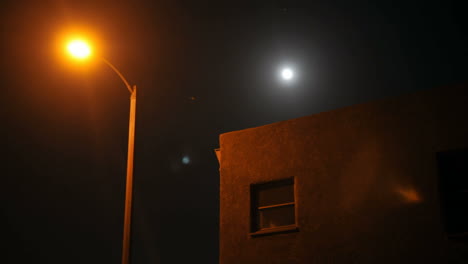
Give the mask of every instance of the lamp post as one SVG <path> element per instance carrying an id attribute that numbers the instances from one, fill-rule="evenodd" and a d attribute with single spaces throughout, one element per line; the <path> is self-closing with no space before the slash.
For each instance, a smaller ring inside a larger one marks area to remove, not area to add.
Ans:
<path id="1" fill-rule="evenodd" d="M 137 90 L 136 85 L 131 86 L 125 78 L 117 68 L 107 60 L 105 58 L 101 58 L 103 62 L 109 66 L 121 79 L 130 93 L 130 105 L 128 137 L 127 169 L 126 174 L 126 181 L 125 204 L 123 233 L 122 250 L 122 264 L 129 264 L 130 249 L 131 227 L 132 200 L 133 188 L 133 172 L 134 150 L 135 125 L 136 105 L 136 100 Z M 85 41 L 75 40 L 68 44 L 67 49 L 76 59 L 85 59 L 91 55 L 91 49 Z"/>

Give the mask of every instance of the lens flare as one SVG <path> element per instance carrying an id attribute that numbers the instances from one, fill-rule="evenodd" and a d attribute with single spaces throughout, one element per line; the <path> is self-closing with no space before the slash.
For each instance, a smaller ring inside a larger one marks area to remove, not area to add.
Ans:
<path id="1" fill-rule="evenodd" d="M 188 165 L 191 161 L 189 156 L 184 156 L 182 159 L 182 163 L 186 165 Z"/>

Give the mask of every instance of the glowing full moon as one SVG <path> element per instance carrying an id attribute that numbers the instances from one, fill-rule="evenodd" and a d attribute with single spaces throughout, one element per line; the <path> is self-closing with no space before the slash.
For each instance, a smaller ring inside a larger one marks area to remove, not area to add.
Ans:
<path id="1" fill-rule="evenodd" d="M 293 78 L 294 74 L 292 70 L 288 68 L 286 68 L 281 71 L 281 75 L 284 80 L 289 80 Z"/>

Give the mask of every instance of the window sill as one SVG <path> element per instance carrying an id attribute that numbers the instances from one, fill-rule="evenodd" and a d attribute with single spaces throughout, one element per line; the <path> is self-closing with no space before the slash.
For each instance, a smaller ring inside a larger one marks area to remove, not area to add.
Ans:
<path id="1" fill-rule="evenodd" d="M 253 237 L 270 235 L 281 233 L 284 233 L 295 232 L 299 231 L 299 228 L 295 225 L 289 225 L 287 226 L 283 226 L 271 228 L 262 229 L 258 231 L 249 234 Z"/>

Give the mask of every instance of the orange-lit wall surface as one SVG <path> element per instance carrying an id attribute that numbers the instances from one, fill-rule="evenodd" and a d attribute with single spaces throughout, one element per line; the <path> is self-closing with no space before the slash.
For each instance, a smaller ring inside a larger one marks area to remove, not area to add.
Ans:
<path id="1" fill-rule="evenodd" d="M 379 101 L 347 107 L 331 111 L 254 128 L 222 134 L 220 140 L 220 264 L 279 263 L 441 263 L 468 263 L 468 244 L 447 238 L 444 229 L 440 205 L 436 152 L 468 147 L 468 86 L 456 86 L 423 91 Z M 295 176 L 298 232 L 256 237 L 250 237 L 250 184 Z"/>

